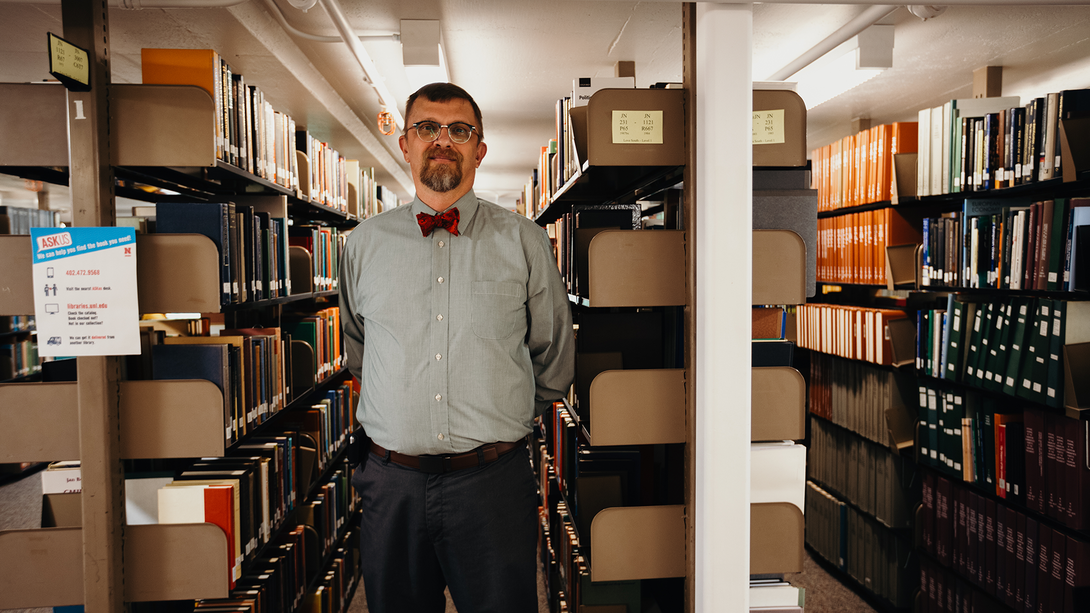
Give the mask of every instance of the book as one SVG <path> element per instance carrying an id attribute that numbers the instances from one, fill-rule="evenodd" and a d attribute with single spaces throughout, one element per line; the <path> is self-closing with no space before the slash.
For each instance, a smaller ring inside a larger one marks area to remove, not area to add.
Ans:
<path id="1" fill-rule="evenodd" d="M 60 461 L 49 463 L 41 474 L 41 487 L 43 495 L 56 494 L 78 493 L 82 492 L 82 476 L 81 465 L 79 461 Z"/>
<path id="2" fill-rule="evenodd" d="M 141 66 L 142 84 L 194 85 L 204 89 L 211 97 L 214 102 L 217 116 L 220 120 L 215 123 L 216 153 L 218 158 L 225 159 L 224 150 L 227 134 L 224 130 L 224 121 L 227 112 L 223 110 L 224 100 L 224 88 L 222 66 L 224 62 L 214 50 L 206 49 L 167 49 L 145 48 L 141 50 Z"/>
<path id="3" fill-rule="evenodd" d="M 237 226 L 232 204 L 207 202 L 178 203 L 174 202 L 161 202 L 156 204 L 156 229 L 158 233 L 193 233 L 205 235 L 212 240 L 220 255 L 221 304 L 225 305 L 237 301 L 238 293 L 237 266 L 232 246 L 237 247 L 237 239 L 233 239 L 234 233 L 233 228 Z"/>
<path id="4" fill-rule="evenodd" d="M 615 88 L 630 89 L 635 88 L 635 77 L 582 77 L 573 80 L 572 86 L 571 103 L 572 107 L 586 106 L 595 92 L 608 88 Z"/>
<path id="5" fill-rule="evenodd" d="M 192 379 L 205 379 L 215 384 L 223 394 L 223 407 L 225 444 L 229 446 L 236 430 L 235 423 L 235 399 L 230 354 L 235 348 L 225 344 L 193 345 L 162 344 L 152 347 L 153 378 L 157 380 Z"/>
<path id="6" fill-rule="evenodd" d="M 234 507 L 235 501 L 233 488 L 229 486 L 215 485 L 181 485 L 175 484 L 158 489 L 159 513 L 159 524 L 213 523 L 223 530 L 227 541 L 229 578 L 229 588 L 234 589 L 235 581 L 241 577 L 241 564 L 236 555 L 236 544 L 235 533 L 236 529 Z"/>

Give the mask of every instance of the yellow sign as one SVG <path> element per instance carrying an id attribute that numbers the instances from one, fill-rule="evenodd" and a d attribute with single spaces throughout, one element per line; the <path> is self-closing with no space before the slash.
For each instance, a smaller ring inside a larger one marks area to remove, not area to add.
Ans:
<path id="1" fill-rule="evenodd" d="M 89 55 L 86 51 L 64 40 L 49 32 L 48 37 L 49 43 L 50 73 L 59 78 L 65 77 L 78 84 L 90 87 Z"/>
<path id="2" fill-rule="evenodd" d="M 781 144 L 785 142 L 784 129 L 784 109 L 778 110 L 769 110 L 753 111 L 752 145 L 771 144 Z"/>
<path id="3" fill-rule="evenodd" d="M 612 144 L 663 144 L 663 110 L 641 111 L 612 110 Z"/>

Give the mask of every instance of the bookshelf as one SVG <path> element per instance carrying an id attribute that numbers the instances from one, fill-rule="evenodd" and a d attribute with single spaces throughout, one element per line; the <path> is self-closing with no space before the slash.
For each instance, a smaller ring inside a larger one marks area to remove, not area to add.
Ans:
<path id="1" fill-rule="evenodd" d="M 686 441 L 687 371 L 682 357 L 683 312 L 693 292 L 687 281 L 687 234 L 682 224 L 654 230 L 639 229 L 646 214 L 641 201 L 656 198 L 679 182 L 684 163 L 684 90 L 611 90 L 596 92 L 584 109 L 586 117 L 576 122 L 575 139 L 585 162 L 565 185 L 560 186 L 534 218 L 557 238 L 558 263 L 572 296 L 577 345 L 575 394 L 542 417 L 536 458 L 543 500 L 543 562 L 548 573 L 547 587 L 553 606 L 640 605 L 631 595 L 642 591 L 669 609 L 684 601 L 679 580 L 686 575 L 686 516 L 681 484 Z M 664 147 L 613 143 L 609 128 L 614 109 L 661 112 Z M 595 495 L 595 482 L 606 488 Z"/>
<path id="2" fill-rule="evenodd" d="M 844 407 L 840 416 L 865 413 L 869 432 L 832 415 L 811 416 L 835 447 L 872 447 L 874 418 L 883 419 L 890 441 L 878 441 L 900 465 L 902 486 L 910 469 L 914 474 L 909 521 L 884 519 L 847 490 L 852 484 L 827 468 L 815 483 L 845 501 L 838 516 L 855 511 L 897 530 L 909 525 L 915 549 L 909 554 L 913 607 L 922 612 L 953 605 L 1003 611 L 1078 610 L 1087 604 L 1085 513 L 1078 504 L 1085 489 L 1085 461 L 1079 457 L 1087 440 L 1077 373 L 1083 372 L 1087 293 L 1070 281 L 1070 246 L 1079 247 L 1071 216 L 1090 185 L 1080 159 L 1054 142 L 1075 140 L 1080 123 L 1056 121 L 1051 136 L 1018 130 L 1019 117 L 1031 113 L 1045 96 L 1023 104 L 1003 98 L 952 101 L 945 112 L 961 107 L 968 117 L 962 125 L 948 120 L 937 131 L 969 129 L 974 121 L 1015 132 L 1007 142 L 955 148 L 931 137 L 930 128 L 943 119 L 943 108 L 921 110 L 919 153 L 905 154 L 891 198 L 847 201 L 854 206 L 832 206 L 820 216 L 834 220 L 883 210 L 907 223 L 897 239 L 881 244 L 888 256 L 883 274 L 844 275 L 853 267 L 872 263 L 867 237 L 856 222 L 837 238 L 849 255 L 835 259 L 822 281 L 836 286 L 822 298 L 834 306 L 810 305 L 827 312 L 815 320 L 827 330 L 846 330 L 845 342 L 811 344 L 814 376 L 849 393 L 865 393 L 857 373 L 897 380 L 884 410 L 872 400 Z M 854 361 L 868 359 L 851 347 L 858 335 L 850 330 L 859 313 L 896 309 L 908 315 L 887 322 L 893 358 L 881 366 Z M 849 185 L 833 171 L 830 203 L 867 190 L 862 186 L 837 192 L 836 187 Z M 825 539 L 819 547 L 832 552 L 844 550 Z M 886 286 L 881 291 L 844 282 Z M 1045 163 L 1055 167 L 1051 178 L 1041 170 Z M 996 156 L 982 155 L 980 146 L 991 147 Z M 974 179 L 972 156 L 980 162 Z M 914 330 L 906 338 L 896 328 Z"/>
<path id="3" fill-rule="evenodd" d="M 230 372 L 250 374 L 216 382 L 208 378 L 152 379 L 150 347 L 134 358 L 78 358 L 74 381 L 0 383 L 5 429 L 2 462 L 82 460 L 83 494 L 47 494 L 48 521 L 42 530 L 1 532 L 0 609 L 83 604 L 97 610 L 116 610 L 126 603 L 135 610 L 192 610 L 194 599 L 260 598 L 266 611 L 344 610 L 358 582 L 358 524 L 346 450 L 353 430 L 352 395 L 339 344 L 335 304 L 339 232 L 375 210 L 376 185 L 368 171 L 346 161 L 308 141 L 311 152 L 322 152 L 324 172 L 340 173 L 335 185 L 310 171 L 308 156 L 296 149 L 293 129 L 285 149 L 305 180 L 278 182 L 223 161 L 216 152 L 217 109 L 211 96 L 195 86 L 119 85 L 110 86 L 109 115 L 88 103 L 91 116 L 112 130 L 69 135 L 66 118 L 69 94 L 59 87 L 0 84 L 4 146 L 0 161 L 3 172 L 71 184 L 74 197 L 87 194 L 87 148 L 112 154 L 98 158 L 101 183 L 124 194 L 156 199 L 134 185 L 177 190 L 163 201 L 231 200 L 240 206 L 239 222 L 257 218 L 283 220 L 282 244 L 273 242 L 273 226 L 262 227 L 265 243 L 239 236 L 239 259 L 230 261 L 231 281 L 249 289 L 226 300 L 222 287 L 223 253 L 210 238 L 197 234 L 140 233 L 137 239 L 138 300 L 140 313 L 201 313 L 238 332 L 240 350 Z M 123 524 L 125 498 L 150 469 L 178 477 L 200 458 L 226 470 L 273 475 L 238 478 L 230 490 L 256 493 L 240 505 L 250 513 L 231 530 L 211 523 Z M 5 317 L 34 313 L 29 236 L 3 235 L 0 239 L 5 264 L 0 314 Z M 93 198 L 77 225 L 113 223 L 112 198 Z M 315 233 L 310 243 L 288 247 L 288 218 L 299 228 L 291 236 Z M 65 21 L 75 31 L 96 19 L 66 10 Z M 239 550 L 228 536 L 241 530 L 251 537 Z M 147 339 L 162 339 L 158 323 L 142 328 Z M 263 254 L 269 267 L 263 272 L 249 257 Z M 109 73 L 95 73 L 100 82 L 108 82 Z M 87 46 L 106 49 L 108 39 Z M 173 346 L 152 340 L 157 349 Z"/>

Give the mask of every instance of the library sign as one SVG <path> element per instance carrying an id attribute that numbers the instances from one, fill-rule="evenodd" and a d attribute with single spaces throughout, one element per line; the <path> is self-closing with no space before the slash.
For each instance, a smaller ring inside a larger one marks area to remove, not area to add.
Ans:
<path id="1" fill-rule="evenodd" d="M 140 353 L 135 230 L 131 228 L 107 227 L 78 227 L 74 228 L 31 228 L 33 283 L 39 355 L 44 357 L 135 355 Z"/>

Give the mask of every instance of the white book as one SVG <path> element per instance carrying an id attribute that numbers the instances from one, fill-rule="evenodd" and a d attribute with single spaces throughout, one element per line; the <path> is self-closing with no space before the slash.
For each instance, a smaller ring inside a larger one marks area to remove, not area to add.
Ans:
<path id="1" fill-rule="evenodd" d="M 125 483 L 126 513 L 126 525 L 132 525 L 159 524 L 158 490 L 174 480 L 171 476 L 161 477 L 150 477 L 126 478 Z"/>
<path id="2" fill-rule="evenodd" d="M 573 80 L 572 97 L 572 107 L 584 106 L 588 104 L 591 97 L 594 93 L 602 89 L 613 88 L 635 88 L 635 77 L 584 77 Z"/>
<path id="3" fill-rule="evenodd" d="M 944 106 L 940 105 L 931 109 L 930 126 L 931 133 L 930 138 L 930 153 L 929 157 L 931 166 L 929 177 L 929 195 L 939 195 L 943 193 L 942 182 L 942 173 L 944 153 L 943 146 L 943 140 Z"/>
<path id="4" fill-rule="evenodd" d="M 942 126 L 941 145 L 940 149 L 941 157 L 940 162 L 941 166 L 940 193 L 945 194 L 950 193 L 951 153 L 951 126 L 953 119 L 954 108 L 953 101 L 949 101 L 942 106 Z"/>
<path id="5" fill-rule="evenodd" d="M 80 462 L 76 461 L 53 462 L 41 473 L 42 485 L 42 494 L 80 493 L 82 491 Z"/>
<path id="6" fill-rule="evenodd" d="M 801 511 L 805 512 L 806 448 L 789 441 L 770 443 L 751 443 L 751 503 L 788 502 L 796 505 Z"/>
<path id="7" fill-rule="evenodd" d="M 804 607 L 804 589 L 795 586 L 779 584 L 781 585 L 753 585 L 749 588 L 750 604 L 751 610 L 766 607 L 789 607 L 793 606 Z"/>
<path id="8" fill-rule="evenodd" d="M 931 167 L 930 156 L 931 130 L 930 126 L 931 118 L 931 109 L 923 109 L 918 112 L 918 142 L 917 173 L 917 185 L 916 196 L 923 196 L 930 195 L 930 171 Z"/>

